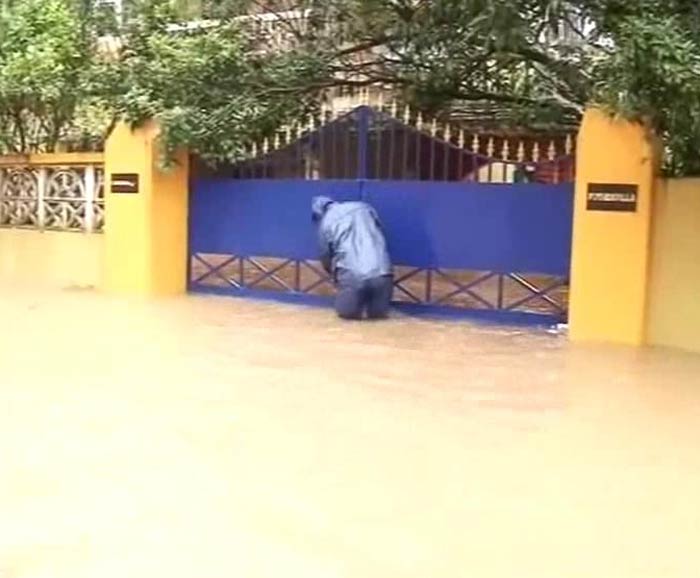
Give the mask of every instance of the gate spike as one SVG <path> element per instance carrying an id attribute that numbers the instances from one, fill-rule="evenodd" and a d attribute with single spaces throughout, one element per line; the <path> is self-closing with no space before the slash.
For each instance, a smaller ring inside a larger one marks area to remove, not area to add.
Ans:
<path id="1" fill-rule="evenodd" d="M 480 142 L 480 138 L 478 134 L 474 134 L 474 136 L 472 142 L 472 152 L 476 154 L 478 154 L 480 150 L 481 143 Z"/>
<path id="2" fill-rule="evenodd" d="M 465 145 L 465 133 L 464 129 L 460 129 L 459 136 L 458 145 L 460 149 L 464 149 Z"/>
<path id="3" fill-rule="evenodd" d="M 404 124 L 408 126 L 410 125 L 411 115 L 411 110 L 409 105 L 405 105 L 404 116 Z"/>
<path id="4" fill-rule="evenodd" d="M 276 130 L 275 135 L 273 147 L 273 150 L 279 150 L 280 148 L 280 135 Z"/>
<path id="5" fill-rule="evenodd" d="M 383 112 L 384 106 L 384 96 L 383 91 L 379 91 L 377 99 L 377 109 L 379 112 Z"/>
<path id="6" fill-rule="evenodd" d="M 532 158 L 533 162 L 538 163 L 540 160 L 540 146 L 538 142 L 535 142 L 533 146 L 532 154 Z"/>
<path id="7" fill-rule="evenodd" d="M 398 104 L 395 98 L 392 101 L 390 109 L 390 113 L 393 118 L 396 118 L 398 113 Z"/>
<path id="8" fill-rule="evenodd" d="M 551 140 L 550 143 L 548 150 L 548 160 L 550 161 L 554 161 L 556 157 L 556 146 L 554 140 Z"/>
<path id="9" fill-rule="evenodd" d="M 571 134 L 567 134 L 566 138 L 565 147 L 565 152 L 567 156 L 571 156 L 573 149 L 573 139 Z"/>
<path id="10" fill-rule="evenodd" d="M 506 161 L 509 160 L 510 152 L 510 146 L 508 138 L 504 138 L 503 145 L 501 153 L 502 159 Z"/>
<path id="11" fill-rule="evenodd" d="M 337 119 L 339 115 L 339 112 L 336 99 L 332 99 L 330 105 L 330 120 L 331 122 Z"/>
<path id="12" fill-rule="evenodd" d="M 263 144 L 262 151 L 265 156 L 269 151 L 269 141 L 268 137 L 265 137 L 263 141 Z"/>
<path id="13" fill-rule="evenodd" d="M 452 137 L 450 125 L 451 124 L 447 123 L 443 134 L 443 138 L 445 142 L 450 143 L 451 143 L 451 135 Z"/>
<path id="14" fill-rule="evenodd" d="M 418 112 L 417 118 L 416 121 L 416 130 L 421 131 L 423 127 L 423 117 L 421 112 Z"/>
<path id="15" fill-rule="evenodd" d="M 517 154 L 517 159 L 520 163 L 524 162 L 526 154 L 525 151 L 525 145 L 522 139 L 519 143 Z"/>
<path id="16" fill-rule="evenodd" d="M 432 119 L 430 131 L 432 137 L 434 138 L 437 134 L 438 129 L 437 128 L 437 122 L 435 118 Z"/>
<path id="17" fill-rule="evenodd" d="M 291 124 L 286 126 L 285 137 L 285 144 L 288 145 L 291 143 L 292 135 L 292 128 Z"/>
<path id="18" fill-rule="evenodd" d="M 320 126 L 324 126 L 327 123 L 328 109 L 327 105 L 324 101 L 321 105 L 320 118 Z"/>
<path id="19" fill-rule="evenodd" d="M 253 159 L 257 158 L 258 154 L 258 150 L 257 143 L 253 141 L 251 149 L 252 157 Z"/>
<path id="20" fill-rule="evenodd" d="M 490 159 L 494 157 L 495 149 L 495 142 L 493 137 L 490 137 L 488 142 L 487 149 L 487 155 Z"/>

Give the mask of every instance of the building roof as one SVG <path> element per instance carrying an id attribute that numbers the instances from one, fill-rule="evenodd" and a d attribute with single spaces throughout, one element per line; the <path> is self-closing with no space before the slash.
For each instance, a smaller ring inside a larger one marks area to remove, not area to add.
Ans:
<path id="1" fill-rule="evenodd" d="M 482 101 L 466 102 L 462 101 L 453 104 L 449 113 L 445 115 L 449 121 L 470 132 L 476 132 L 490 134 L 522 136 L 527 135 L 543 135 L 570 134 L 578 131 L 580 119 L 576 113 L 558 113 L 553 110 L 550 120 L 544 115 L 528 119 L 522 112 L 517 110 L 511 105 Z"/>

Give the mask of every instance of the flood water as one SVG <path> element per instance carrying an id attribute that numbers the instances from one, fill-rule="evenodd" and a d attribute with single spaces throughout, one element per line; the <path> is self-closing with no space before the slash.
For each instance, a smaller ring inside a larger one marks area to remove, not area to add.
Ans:
<path id="1" fill-rule="evenodd" d="M 669 351 L 570 346 L 565 338 L 541 332 L 400 319 L 374 325 L 337 322 L 329 311 L 217 298 L 186 298 L 149 303 L 113 300 L 86 292 L 36 293 L 7 289 L 0 291 L 0 578 L 273 578 L 417 578 L 440 577 L 511 578 L 696 578 L 700 573 L 700 357 Z"/>

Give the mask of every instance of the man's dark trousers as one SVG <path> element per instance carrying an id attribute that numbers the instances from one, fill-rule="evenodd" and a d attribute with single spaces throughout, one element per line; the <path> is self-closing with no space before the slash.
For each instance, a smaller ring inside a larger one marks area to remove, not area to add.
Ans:
<path id="1" fill-rule="evenodd" d="M 372 278 L 364 281 L 343 281 L 339 283 L 335 306 L 338 316 L 344 319 L 362 319 L 365 313 L 369 319 L 383 319 L 388 317 L 393 290 L 393 277 L 389 275 Z"/>

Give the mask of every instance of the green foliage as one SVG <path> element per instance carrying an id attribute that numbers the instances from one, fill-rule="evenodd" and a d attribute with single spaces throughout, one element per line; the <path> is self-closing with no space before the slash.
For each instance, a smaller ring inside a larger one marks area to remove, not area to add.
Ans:
<path id="1" fill-rule="evenodd" d="M 124 32 L 125 47 L 117 64 L 120 90 L 114 90 L 113 105 L 118 115 L 135 126 L 153 118 L 160 122 L 166 163 L 177 148 L 185 146 L 205 159 L 215 162 L 235 159 L 244 154 L 246 145 L 271 133 L 283 123 L 301 117 L 313 106 L 317 96 L 311 88 L 321 70 L 316 59 L 307 53 L 291 50 L 281 54 L 260 52 L 234 21 L 229 21 L 211 30 L 190 32 L 168 32 L 167 25 L 171 21 L 168 2 L 141 4 L 138 14 Z"/>
<path id="2" fill-rule="evenodd" d="M 600 59 L 594 71 L 596 79 L 594 98 L 612 111 L 627 118 L 643 122 L 664 139 L 667 150 L 666 169 L 671 175 L 699 175 L 700 169 L 700 37 L 678 16 L 649 12 L 626 19 L 619 25 L 615 39 L 615 49 Z"/>
<path id="3" fill-rule="evenodd" d="M 558 123 L 568 115 L 578 115 L 591 101 L 627 118 L 642 121 L 662 137 L 667 148 L 667 172 L 679 175 L 700 174 L 700 3 L 695 0 L 434 0 L 416 3 L 393 0 L 335 0 L 329 3 L 344 17 L 350 31 L 344 35 L 344 61 L 335 73 L 342 78 L 357 73 L 366 79 L 393 85 L 419 106 L 440 111 L 474 100 L 510 106 L 515 118 Z M 363 49 L 363 58 L 359 60 L 348 44 Z M 563 40 L 558 32 L 565 23 L 570 35 Z"/>
<path id="4" fill-rule="evenodd" d="M 24 0 L 4 7 L 0 14 L 0 152 L 17 152 L 52 151 L 67 134 L 81 107 L 90 106 L 96 94 L 95 69 L 95 53 L 90 37 L 86 36 L 76 7 L 60 0 Z"/>
<path id="5" fill-rule="evenodd" d="M 607 107 L 611 112 L 646 123 L 663 137 L 668 151 L 668 170 L 674 174 L 700 174 L 700 4 L 695 0 L 352 0 L 127 0 L 124 25 L 119 30 L 119 47 L 106 58 L 94 49 L 97 36 L 116 31 L 116 22 L 95 11 L 90 0 L 5 0 L 0 3 L 0 149 L 6 151 L 50 150 L 67 141 L 70 146 L 95 147 L 117 117 L 137 125 L 155 117 L 162 125 L 165 161 L 177 147 L 185 146 L 214 162 L 239 158 L 250 143 L 274 132 L 281 124 L 307 115 L 328 87 L 382 84 L 407 101 L 434 112 L 445 112 L 472 102 L 498 104 L 526 123 L 559 123 L 577 116 L 590 101 Z M 311 10 L 306 26 L 290 23 L 285 46 L 263 46 L 236 17 L 263 10 Z M 199 18 L 217 18 L 219 26 L 174 32 L 171 24 Z M 564 42 L 558 33 L 564 22 L 571 32 Z"/>

